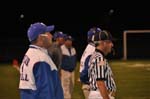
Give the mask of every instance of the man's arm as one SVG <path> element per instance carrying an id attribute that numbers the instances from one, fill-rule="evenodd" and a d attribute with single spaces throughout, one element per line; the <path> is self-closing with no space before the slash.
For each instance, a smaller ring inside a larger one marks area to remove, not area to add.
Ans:
<path id="1" fill-rule="evenodd" d="M 109 99 L 109 97 L 105 84 L 103 80 L 98 80 L 97 83 L 98 87 L 103 98 L 104 99 Z"/>
<path id="2" fill-rule="evenodd" d="M 50 66 L 44 62 L 39 62 L 35 64 L 33 69 L 33 73 L 35 78 L 35 82 L 37 89 L 34 93 L 36 98 L 39 99 L 39 98 L 46 99 L 52 99 L 53 96 L 54 98 L 54 88 L 53 90 L 54 86 L 52 80 L 50 69 Z"/>

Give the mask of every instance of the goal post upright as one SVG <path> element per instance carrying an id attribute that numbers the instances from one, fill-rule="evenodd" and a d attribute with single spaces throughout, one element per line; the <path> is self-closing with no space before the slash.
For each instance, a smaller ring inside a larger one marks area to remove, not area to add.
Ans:
<path id="1" fill-rule="evenodd" d="M 127 31 L 124 31 L 123 34 L 123 60 L 127 60 Z"/>
<path id="2" fill-rule="evenodd" d="M 127 60 L 127 34 L 132 33 L 150 33 L 150 30 L 127 30 L 123 31 L 123 60 Z"/>

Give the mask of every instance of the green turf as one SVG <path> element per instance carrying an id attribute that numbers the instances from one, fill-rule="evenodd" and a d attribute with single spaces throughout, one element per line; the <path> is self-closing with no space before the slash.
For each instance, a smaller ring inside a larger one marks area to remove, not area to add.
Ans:
<path id="1" fill-rule="evenodd" d="M 150 68 L 150 61 L 145 61 L 133 60 L 131 61 L 111 61 L 111 63 L 112 69 L 114 73 L 117 86 L 117 99 L 150 99 Z M 139 65 L 136 66 L 134 65 L 139 63 Z M 143 64 L 143 65 L 139 66 L 141 65 L 140 64 Z"/>
<path id="2" fill-rule="evenodd" d="M 4 64 L 1 64 L 0 67 L 0 99 L 19 99 L 19 93 L 18 86 L 19 78 L 19 74 L 17 70 L 10 65 L 6 64 L 8 65 Z"/>
<path id="3" fill-rule="evenodd" d="M 111 66 L 114 73 L 116 83 L 117 87 L 117 94 L 116 99 L 150 99 L 150 60 L 145 60 L 147 61 L 141 60 L 143 61 L 138 60 L 124 61 L 119 61 L 113 60 L 111 61 L 110 62 Z M 10 65 L 8 64 L 0 64 L 0 99 L 19 99 L 18 82 L 19 84 L 19 74 L 17 70 Z M 72 99 L 84 99 L 83 94 L 81 88 L 81 82 L 80 84 L 77 80 L 79 76 L 78 70 L 79 68 L 79 66 L 77 66 L 76 71 L 76 77 L 74 90 Z"/>

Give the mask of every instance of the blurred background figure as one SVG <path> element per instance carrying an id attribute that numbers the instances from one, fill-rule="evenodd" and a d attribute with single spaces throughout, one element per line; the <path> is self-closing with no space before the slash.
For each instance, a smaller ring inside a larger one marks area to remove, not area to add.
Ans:
<path id="1" fill-rule="evenodd" d="M 70 36 L 66 36 L 65 41 L 65 42 L 61 47 L 62 54 L 63 58 L 62 57 L 61 72 L 61 80 L 64 94 L 64 98 L 67 99 L 71 99 L 72 94 L 74 86 L 74 82 L 75 78 L 74 72 L 77 64 L 76 65 L 77 61 L 76 50 L 73 46 L 72 44 L 73 40 L 74 39 Z"/>
<path id="2" fill-rule="evenodd" d="M 57 67 L 59 71 L 60 69 L 60 67 L 62 59 L 62 53 L 60 47 L 60 46 L 64 44 L 65 40 L 65 38 L 66 34 L 65 34 L 61 31 L 56 31 L 53 35 L 53 40 L 54 40 L 52 44 L 48 49 L 48 52 L 50 56 Z"/>
<path id="3" fill-rule="evenodd" d="M 15 68 L 19 71 L 20 71 L 19 67 L 19 63 L 17 59 L 13 59 L 12 64 L 13 67 Z"/>
<path id="4" fill-rule="evenodd" d="M 82 84 L 82 88 L 85 99 L 88 99 L 89 94 L 90 90 L 89 82 L 88 71 L 89 65 L 88 65 L 90 57 L 91 57 L 91 55 L 95 50 L 95 45 L 92 38 L 93 38 L 93 37 L 96 32 L 100 32 L 101 30 L 101 29 L 97 27 L 93 27 L 92 29 L 91 27 L 87 33 L 87 41 L 88 43 L 84 51 L 80 60 L 80 71 L 79 69 L 80 77 L 80 81 Z"/>

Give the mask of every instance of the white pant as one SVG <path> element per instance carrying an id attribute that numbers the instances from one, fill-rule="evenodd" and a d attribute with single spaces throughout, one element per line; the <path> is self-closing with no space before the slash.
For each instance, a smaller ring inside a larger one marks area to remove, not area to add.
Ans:
<path id="1" fill-rule="evenodd" d="M 70 72 L 63 70 L 61 70 L 61 81 L 64 94 L 64 99 L 71 99 L 72 94 L 75 81 L 74 80 L 75 77 L 73 76 L 75 76 L 74 73 L 75 72 Z"/>
<path id="2" fill-rule="evenodd" d="M 89 98 L 87 99 L 103 99 L 103 98 L 99 91 L 90 91 Z M 110 95 L 109 96 L 110 99 L 114 99 L 116 98 Z"/>
<path id="3" fill-rule="evenodd" d="M 82 84 L 82 88 L 85 99 L 88 99 L 89 94 L 90 90 L 90 86 L 87 84 Z"/>

